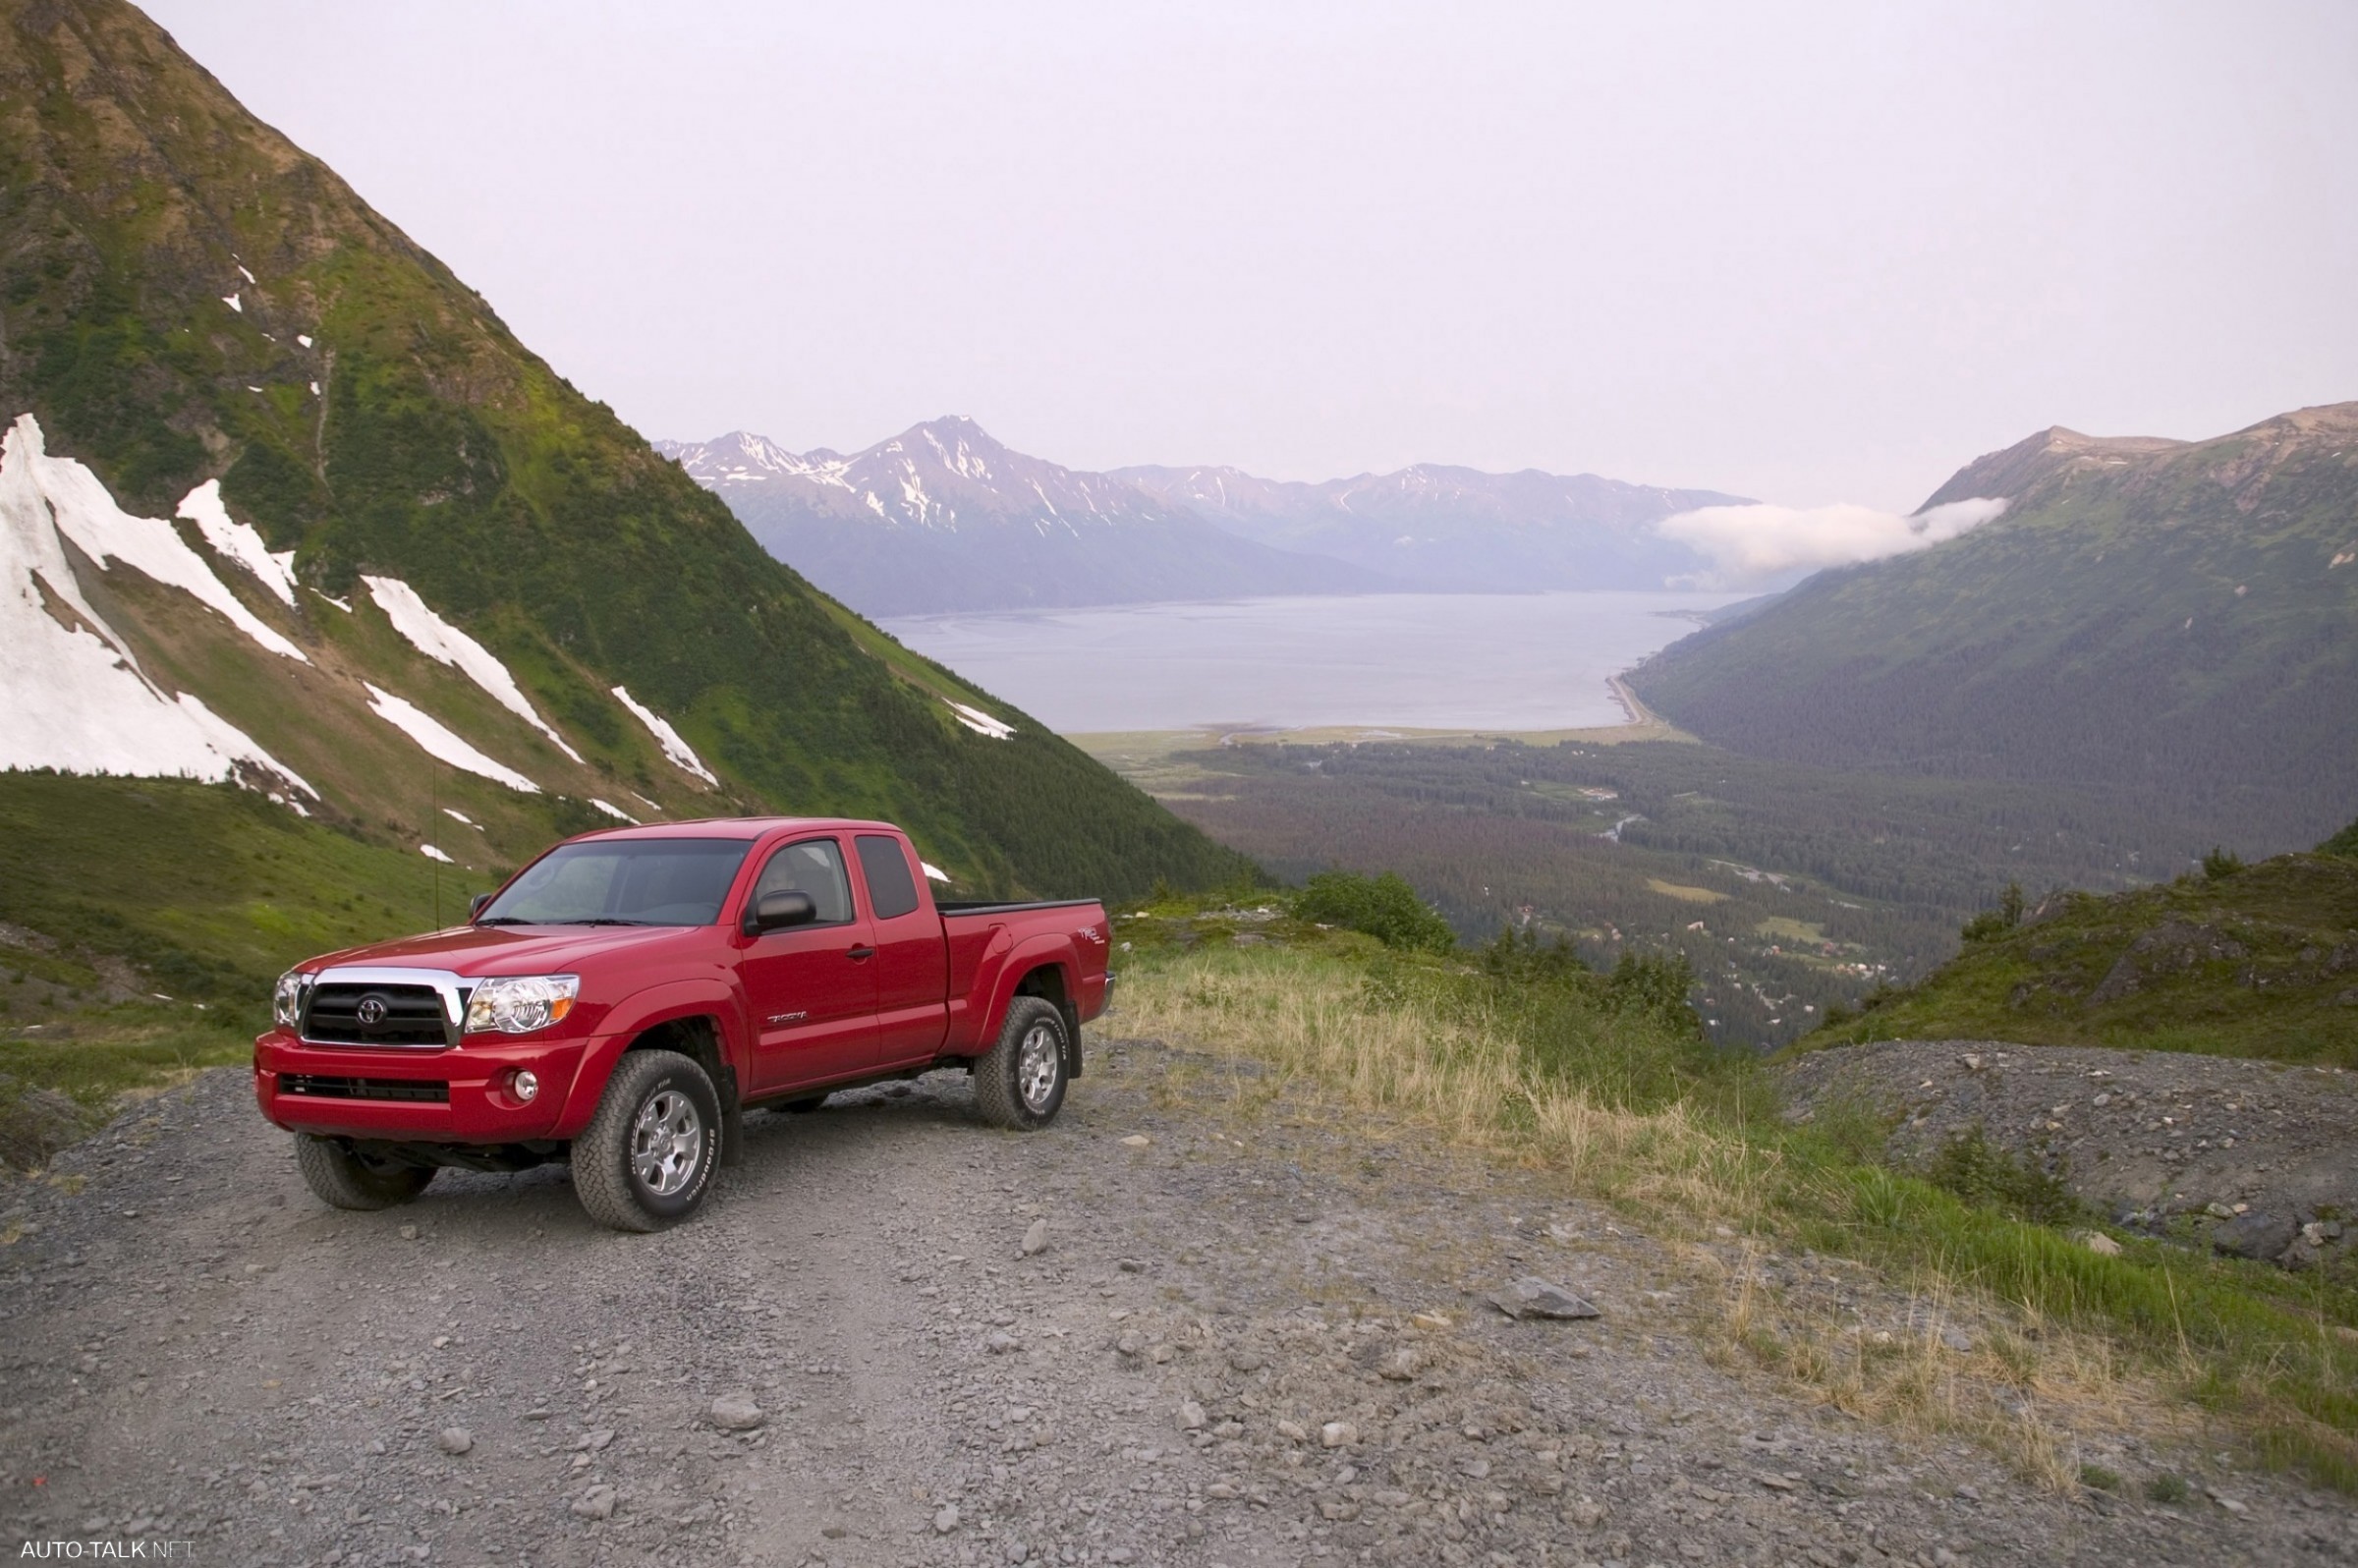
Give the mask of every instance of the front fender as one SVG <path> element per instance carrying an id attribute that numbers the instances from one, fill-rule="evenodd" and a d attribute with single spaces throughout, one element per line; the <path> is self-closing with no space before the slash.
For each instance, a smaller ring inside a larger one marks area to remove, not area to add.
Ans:
<path id="1" fill-rule="evenodd" d="M 742 993 L 738 988 L 713 976 L 660 982 L 636 992 L 611 1007 L 599 1024 L 600 1034 L 589 1041 L 552 1136 L 569 1139 L 578 1135 L 594 1114 L 616 1062 L 633 1040 L 649 1029 L 680 1019 L 709 1017 L 717 1022 L 722 1062 L 735 1073 L 740 1084 L 747 1082 L 750 1065 Z M 727 1085 L 714 1086 L 726 1099 Z"/>

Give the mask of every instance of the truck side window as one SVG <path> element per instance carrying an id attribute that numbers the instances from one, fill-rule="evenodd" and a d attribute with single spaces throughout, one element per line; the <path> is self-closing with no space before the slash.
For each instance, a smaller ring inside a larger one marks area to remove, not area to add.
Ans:
<path id="1" fill-rule="evenodd" d="M 775 852 L 764 867 L 752 896 L 757 902 L 765 893 L 787 890 L 802 891 L 811 897 L 816 909 L 816 925 L 851 922 L 853 910 L 848 879 L 838 844 L 833 839 L 814 839 L 786 845 Z"/>
<path id="2" fill-rule="evenodd" d="M 880 835 L 858 835 L 855 841 L 876 920 L 890 920 L 918 910 L 920 899 L 907 859 L 897 839 Z"/>

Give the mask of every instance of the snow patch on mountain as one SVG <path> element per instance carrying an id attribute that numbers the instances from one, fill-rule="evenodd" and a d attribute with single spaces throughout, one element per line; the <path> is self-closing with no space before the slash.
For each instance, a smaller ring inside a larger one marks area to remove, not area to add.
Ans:
<path id="1" fill-rule="evenodd" d="M 618 685 L 611 689 L 612 695 L 647 728 L 671 762 L 711 786 L 717 787 L 719 781 L 669 722 L 632 698 L 625 687 Z"/>
<path id="2" fill-rule="evenodd" d="M 292 567 L 296 551 L 272 552 L 254 528 L 231 519 L 220 497 L 219 481 L 213 478 L 192 490 L 180 503 L 176 516 L 194 523 L 208 545 L 218 554 L 245 567 L 290 608 L 294 607 L 296 583 Z"/>
<path id="3" fill-rule="evenodd" d="M 540 732 L 576 763 L 585 759 L 537 714 L 505 665 L 482 645 L 432 611 L 409 585 L 399 579 L 364 576 L 364 581 L 372 598 L 402 636 L 428 658 L 456 667 L 506 708 Z"/>
<path id="4" fill-rule="evenodd" d="M 798 455 L 758 434 L 739 430 L 703 443 L 656 442 L 656 450 L 680 463 L 699 478 L 715 487 L 760 484 L 778 479 L 803 479 L 821 486 L 851 489 L 845 474 L 850 462 L 824 449 Z"/>
<path id="5" fill-rule="evenodd" d="M 299 646 L 248 610 L 169 521 L 135 517 L 122 511 L 93 472 L 76 460 L 48 457 L 39 425 L 28 413 L 18 418 L 10 438 L 32 482 L 54 515 L 55 527 L 102 570 L 117 561 L 134 567 L 157 583 L 183 589 L 227 619 L 265 649 L 301 662 L 310 662 Z"/>
<path id="6" fill-rule="evenodd" d="M 540 787 L 527 776 L 496 761 L 415 705 L 366 682 L 370 709 L 431 756 L 452 766 L 492 780 L 523 793 L 540 794 Z"/>
<path id="7" fill-rule="evenodd" d="M 258 768 L 316 800 L 318 791 L 191 694 L 168 695 L 144 676 L 122 638 L 88 605 L 75 577 L 60 529 L 66 505 L 88 508 L 94 494 L 112 517 L 122 517 L 100 483 L 78 464 L 46 459 L 39 424 L 26 414 L 0 439 L 0 769 L 53 768 L 66 773 L 180 777 L 220 782 Z M 63 469 L 77 470 L 89 483 L 60 483 L 63 506 L 44 482 Z"/>
<path id="8" fill-rule="evenodd" d="M 975 732 L 996 740 L 1009 740 L 1016 732 L 1012 726 L 975 707 L 944 699 L 959 723 Z"/>

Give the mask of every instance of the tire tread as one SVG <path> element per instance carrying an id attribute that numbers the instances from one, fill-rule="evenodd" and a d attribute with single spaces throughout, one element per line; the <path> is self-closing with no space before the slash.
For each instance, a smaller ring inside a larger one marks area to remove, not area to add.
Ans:
<path id="1" fill-rule="evenodd" d="M 578 1202 L 594 1221 L 616 1230 L 646 1235 L 688 1216 L 662 1216 L 648 1212 L 638 1200 L 626 1159 L 619 1157 L 628 1140 L 630 1124 L 653 1080 L 682 1069 L 703 1080 L 716 1104 L 718 1098 L 701 1065 L 677 1052 L 647 1049 L 626 1052 L 615 1067 L 590 1122 L 573 1142 L 571 1172 Z M 703 1179 L 707 1190 L 721 1150 L 714 1148 Z M 705 1135 L 716 1143 L 724 1135 L 717 1117 Z"/>
<path id="2" fill-rule="evenodd" d="M 1037 1116 L 1024 1105 L 1018 1081 L 1021 1043 L 1035 1022 L 1046 1018 L 1057 1032 L 1060 1062 L 1069 1060 L 1063 1016 L 1051 1002 L 1038 996 L 1017 996 L 1011 1001 L 998 1037 L 990 1049 L 973 1063 L 973 1085 L 977 1104 L 984 1119 L 997 1126 L 1022 1131 L 1034 1130 L 1053 1120 L 1053 1110 L 1046 1116 Z"/>
<path id="3" fill-rule="evenodd" d="M 409 1167 L 394 1173 L 370 1172 L 334 1139 L 300 1133 L 294 1135 L 298 1167 L 311 1193 L 334 1208 L 355 1211 L 376 1211 L 409 1203 L 421 1194 L 437 1174 L 432 1167 Z"/>

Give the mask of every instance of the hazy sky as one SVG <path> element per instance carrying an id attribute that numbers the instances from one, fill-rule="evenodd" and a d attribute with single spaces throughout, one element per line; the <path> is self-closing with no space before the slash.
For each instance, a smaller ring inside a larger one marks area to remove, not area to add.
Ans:
<path id="1" fill-rule="evenodd" d="M 2054 422 L 2098 433 L 2215 434 L 2290 407 L 2358 397 L 2358 4 L 2311 4 L 1250 5 L 697 5 L 159 0 L 149 10 L 231 88 L 481 290 L 528 343 L 648 435 L 699 438 L 743 425 L 798 447 L 857 448 L 941 413 L 970 414 L 1009 444 L 1075 467 L 1223 462 L 1282 477 L 1320 477 L 1432 460 L 1715 487 L 1791 503 L 1911 508 L 1965 460 Z"/>

